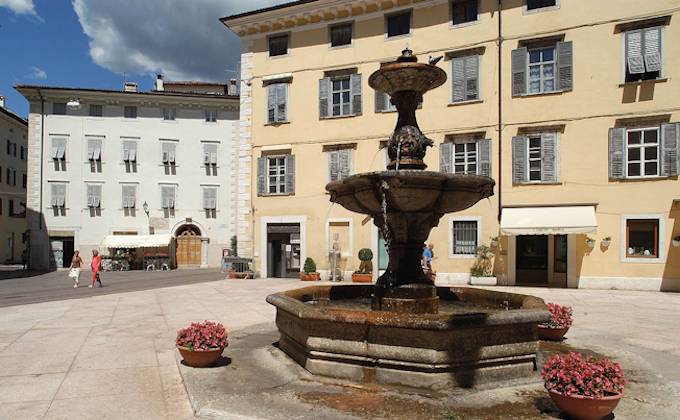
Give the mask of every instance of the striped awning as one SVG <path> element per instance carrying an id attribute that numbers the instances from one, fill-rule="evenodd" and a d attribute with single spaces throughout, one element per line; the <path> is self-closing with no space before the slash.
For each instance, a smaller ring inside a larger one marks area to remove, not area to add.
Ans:
<path id="1" fill-rule="evenodd" d="M 169 245 L 172 238 L 171 234 L 158 234 L 156 235 L 109 235 L 105 237 L 101 244 L 101 247 L 106 248 L 142 248 L 165 247 Z"/>

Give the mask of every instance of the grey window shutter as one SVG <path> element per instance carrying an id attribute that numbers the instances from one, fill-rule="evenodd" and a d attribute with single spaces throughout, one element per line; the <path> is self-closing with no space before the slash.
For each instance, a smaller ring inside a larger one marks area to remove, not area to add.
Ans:
<path id="1" fill-rule="evenodd" d="M 126 141 L 125 140 L 122 144 L 122 159 L 124 162 L 130 160 L 130 143 Z"/>
<path id="2" fill-rule="evenodd" d="M 512 77 L 512 95 L 515 96 L 526 94 L 527 88 L 526 74 L 527 70 L 527 48 L 523 47 L 518 49 L 512 50 L 511 55 Z"/>
<path id="3" fill-rule="evenodd" d="M 339 159 L 339 179 L 343 179 L 349 177 L 351 172 L 351 155 L 352 149 L 343 149 L 338 151 Z"/>
<path id="4" fill-rule="evenodd" d="M 466 83 L 465 90 L 466 88 L 465 100 L 475 100 L 479 98 L 479 55 L 474 55 L 466 57 L 465 62 L 465 75 Z"/>
<path id="5" fill-rule="evenodd" d="M 452 59 L 452 80 L 453 90 L 452 94 L 453 102 L 460 102 L 465 100 L 465 57 L 456 57 Z"/>
<path id="6" fill-rule="evenodd" d="M 101 160 L 102 141 L 98 139 L 95 139 L 94 142 L 93 159 L 98 161 Z"/>
<path id="7" fill-rule="evenodd" d="M 340 151 L 335 150 L 330 152 L 329 153 L 329 177 L 330 181 L 336 181 L 340 179 L 339 168 L 340 164 L 339 163 L 339 157 Z"/>
<path id="8" fill-rule="evenodd" d="M 643 33 L 639 30 L 635 30 L 633 31 L 628 31 L 625 36 L 626 60 L 628 68 L 628 72 L 631 74 L 640 74 L 645 72 L 645 66 L 642 54 Z"/>
<path id="9" fill-rule="evenodd" d="M 609 179 L 625 179 L 625 128 L 611 128 L 609 131 Z"/>
<path id="10" fill-rule="evenodd" d="M 164 210 L 165 209 L 169 208 L 169 201 L 170 197 L 169 196 L 169 192 L 167 187 L 161 187 L 161 206 Z"/>
<path id="11" fill-rule="evenodd" d="M 492 139 L 484 139 L 478 141 L 477 147 L 478 157 L 478 163 L 477 170 L 479 175 L 484 176 L 491 176 L 492 154 Z"/>
<path id="12" fill-rule="evenodd" d="M 276 120 L 279 122 L 283 122 L 287 121 L 287 83 L 281 83 L 276 85 L 276 104 L 277 108 L 276 115 Z"/>
<path id="13" fill-rule="evenodd" d="M 541 137 L 541 182 L 557 182 L 559 179 L 559 137 L 557 133 L 544 133 Z"/>
<path id="14" fill-rule="evenodd" d="M 527 182 L 527 146 L 528 138 L 524 136 L 517 136 L 512 138 L 512 162 L 513 184 L 521 184 Z"/>
<path id="15" fill-rule="evenodd" d="M 558 42 L 556 47 L 557 51 L 558 69 L 558 88 L 563 91 L 569 91 L 573 90 L 573 44 L 571 40 L 567 42 Z"/>
<path id="16" fill-rule="evenodd" d="M 54 159 L 58 159 L 59 143 L 58 139 L 53 139 L 52 142 L 52 158 Z"/>
<path id="17" fill-rule="evenodd" d="M 452 161 L 453 143 L 445 142 L 440 145 L 440 172 L 445 173 L 452 173 Z"/>
<path id="18" fill-rule="evenodd" d="M 137 160 L 137 143 L 135 142 L 130 142 L 129 149 L 130 152 L 129 159 L 132 162 L 136 162 Z"/>
<path id="19" fill-rule="evenodd" d="M 210 208 L 210 189 L 206 188 L 204 188 L 203 191 L 203 208 L 209 210 Z"/>
<path id="20" fill-rule="evenodd" d="M 661 45 L 660 41 L 661 35 L 661 29 L 657 27 L 658 28 L 649 28 L 644 31 L 644 60 L 647 73 L 648 72 L 655 72 L 661 70 Z"/>
<path id="21" fill-rule="evenodd" d="M 87 144 L 87 159 L 90 160 L 94 160 L 95 158 L 95 140 L 93 139 L 88 139 Z"/>
<path id="22" fill-rule="evenodd" d="M 378 112 L 383 112 L 387 110 L 388 108 L 389 95 L 381 91 L 376 90 L 375 93 L 375 111 Z"/>
<path id="23" fill-rule="evenodd" d="M 351 104 L 352 109 L 351 113 L 354 115 L 362 115 L 362 78 L 361 74 L 352 74 L 350 77 L 350 85 L 352 101 Z"/>
<path id="24" fill-rule="evenodd" d="M 680 147 L 680 123 L 674 123 L 672 124 L 661 124 L 661 131 L 662 160 L 661 165 L 661 175 L 666 176 L 679 176 L 678 148 Z"/>
<path id="25" fill-rule="evenodd" d="M 87 185 L 87 206 L 90 207 L 94 207 L 94 195 L 93 186 L 91 185 Z"/>
<path id="26" fill-rule="evenodd" d="M 276 121 L 276 86 L 271 84 L 267 86 L 267 95 L 268 99 L 267 108 L 267 122 L 272 123 Z"/>
<path id="27" fill-rule="evenodd" d="M 319 79 L 319 114 L 320 118 L 324 118 L 328 117 L 329 113 L 329 102 L 330 82 L 331 84 L 330 78 L 325 78 Z"/>
<path id="28" fill-rule="evenodd" d="M 95 186 L 94 187 L 94 194 L 95 200 L 94 207 L 101 207 L 101 197 L 102 189 L 101 185 L 97 185 Z"/>
<path id="29" fill-rule="evenodd" d="M 287 155 L 285 159 L 285 171 L 286 169 L 285 178 L 286 192 L 289 194 L 295 194 L 295 155 Z"/>
<path id="30" fill-rule="evenodd" d="M 267 165 L 268 161 L 267 157 L 259 157 L 257 160 L 257 195 L 260 196 L 267 194 L 266 187 Z"/>

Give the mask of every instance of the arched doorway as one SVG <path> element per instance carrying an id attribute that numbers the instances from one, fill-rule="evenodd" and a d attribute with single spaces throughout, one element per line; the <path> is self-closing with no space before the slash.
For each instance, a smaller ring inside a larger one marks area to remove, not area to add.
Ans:
<path id="1" fill-rule="evenodd" d="M 176 263 L 178 267 L 199 267 L 201 264 L 201 250 L 202 244 L 201 233 L 198 227 L 191 225 L 184 225 L 177 230 L 176 237 Z"/>

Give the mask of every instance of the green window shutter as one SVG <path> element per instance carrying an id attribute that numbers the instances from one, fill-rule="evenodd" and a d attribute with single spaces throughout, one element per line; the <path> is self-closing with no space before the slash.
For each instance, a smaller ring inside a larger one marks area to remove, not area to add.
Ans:
<path id="1" fill-rule="evenodd" d="M 609 131 L 609 178 L 612 179 L 625 179 L 625 128 L 611 128 Z"/>
<path id="2" fill-rule="evenodd" d="M 527 88 L 527 79 L 526 75 L 527 71 L 527 48 L 523 47 L 518 49 L 512 50 L 511 55 L 512 79 L 512 96 L 518 96 L 526 94 Z"/>
<path id="3" fill-rule="evenodd" d="M 276 120 L 276 85 L 271 84 L 267 86 L 267 123 L 274 123 Z"/>
<path id="4" fill-rule="evenodd" d="M 465 100 L 475 100 L 479 99 L 479 55 L 473 55 L 465 58 L 465 77 L 466 81 L 465 88 L 466 89 Z"/>
<path id="5" fill-rule="evenodd" d="M 295 155 L 287 155 L 285 158 L 285 168 L 286 172 L 285 175 L 285 179 L 286 193 L 291 194 L 295 194 Z"/>
<path id="6" fill-rule="evenodd" d="M 633 30 L 625 33 L 625 41 L 626 61 L 629 74 L 640 74 L 645 72 L 645 65 L 643 55 L 643 34 L 641 30 Z"/>
<path id="7" fill-rule="evenodd" d="M 330 87 L 331 79 L 326 77 L 319 80 L 319 114 L 320 118 L 324 118 L 328 117 L 329 113 L 329 101 Z"/>
<path id="8" fill-rule="evenodd" d="M 569 91 L 573 90 L 573 44 L 571 40 L 567 42 L 558 42 L 556 48 L 557 52 L 558 80 L 558 89 L 564 91 Z"/>
<path id="9" fill-rule="evenodd" d="M 671 124 L 661 124 L 661 154 L 662 158 L 661 165 L 661 176 L 679 176 L 679 161 L 678 163 L 679 156 L 678 149 L 680 146 L 680 123 L 675 123 Z"/>
<path id="10" fill-rule="evenodd" d="M 352 74 L 350 77 L 351 101 L 351 113 L 354 115 L 362 115 L 362 78 L 361 74 Z"/>
<path id="11" fill-rule="evenodd" d="M 441 144 L 440 145 L 440 172 L 445 173 L 453 173 L 452 161 L 453 143 L 446 142 Z"/>
<path id="12" fill-rule="evenodd" d="M 267 167 L 268 161 L 267 157 L 258 157 L 257 160 L 257 195 L 259 196 L 266 195 L 267 191 L 266 190 L 266 185 Z"/>
<path id="13" fill-rule="evenodd" d="M 517 136 L 512 138 L 512 164 L 513 184 L 521 184 L 527 182 L 527 148 L 528 138 L 524 136 Z"/>
<path id="14" fill-rule="evenodd" d="M 492 176 L 492 139 L 484 139 L 477 142 L 477 162 L 477 171 L 478 175 L 485 176 Z"/>
<path id="15" fill-rule="evenodd" d="M 541 182 L 557 182 L 559 179 L 559 137 L 557 133 L 544 133 L 541 137 Z"/>
<path id="16" fill-rule="evenodd" d="M 452 89 L 453 87 L 452 96 L 453 102 L 460 102 L 465 100 L 465 87 L 466 83 L 465 78 L 465 57 L 454 57 L 452 60 Z"/>
<path id="17" fill-rule="evenodd" d="M 340 151 L 334 150 L 329 152 L 328 156 L 329 160 L 329 181 L 335 181 L 339 180 L 339 155 Z"/>
<path id="18" fill-rule="evenodd" d="M 645 67 L 647 72 L 655 72 L 661 70 L 661 28 L 657 27 L 644 30 L 644 57 Z"/>

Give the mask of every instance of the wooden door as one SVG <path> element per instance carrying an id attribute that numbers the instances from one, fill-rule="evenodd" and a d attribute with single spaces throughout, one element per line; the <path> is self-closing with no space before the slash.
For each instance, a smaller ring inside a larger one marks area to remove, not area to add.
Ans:
<path id="1" fill-rule="evenodd" d="M 176 261 L 178 266 L 200 266 L 201 262 L 201 239 L 193 230 L 186 230 L 180 234 L 177 238 Z"/>

